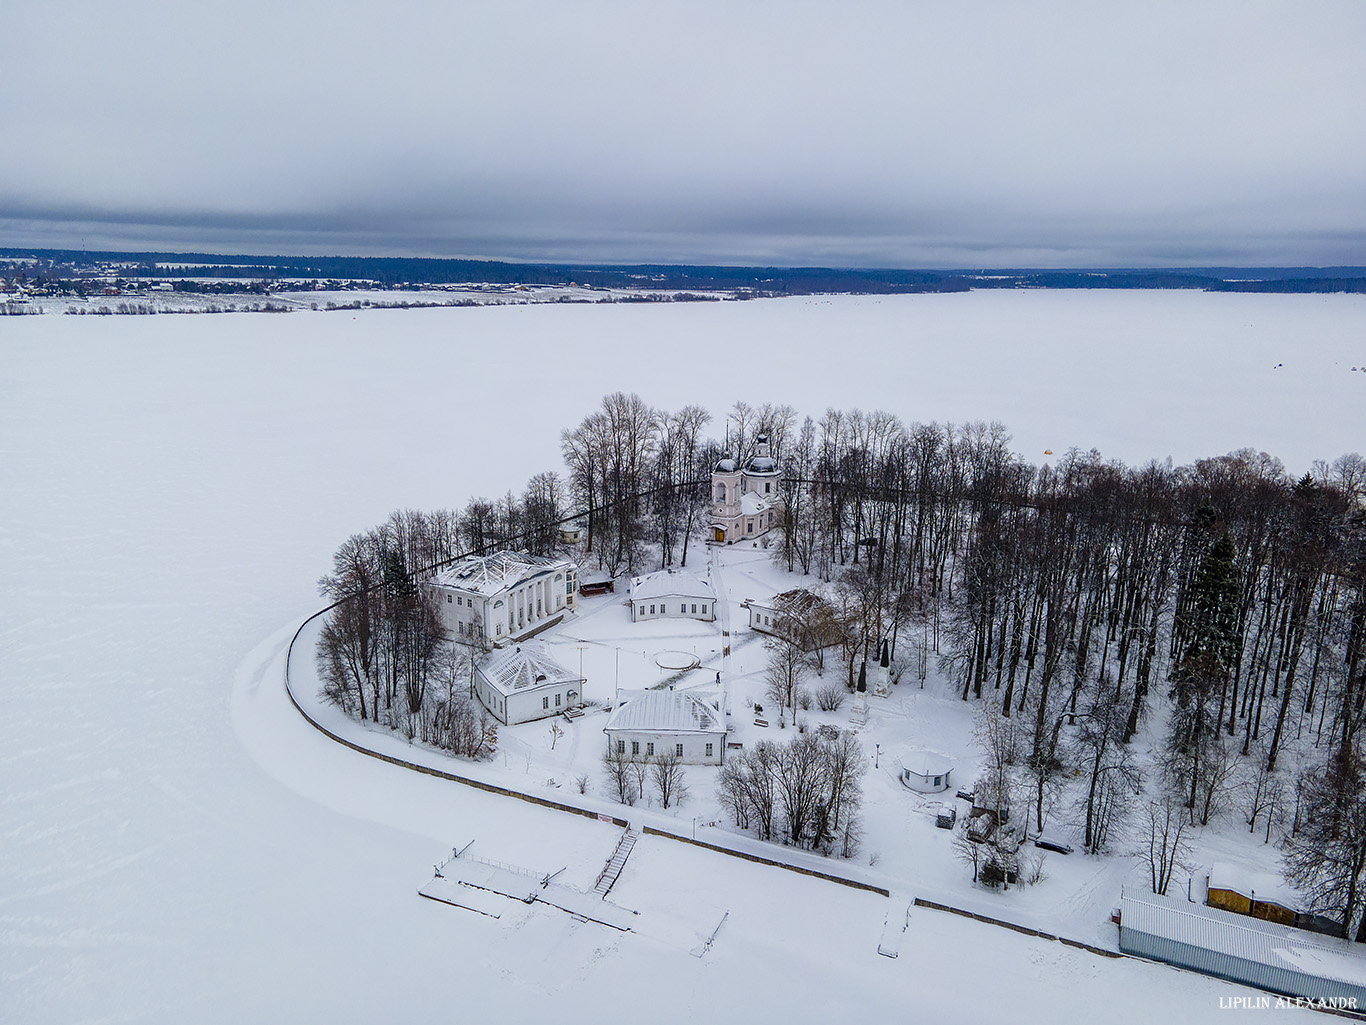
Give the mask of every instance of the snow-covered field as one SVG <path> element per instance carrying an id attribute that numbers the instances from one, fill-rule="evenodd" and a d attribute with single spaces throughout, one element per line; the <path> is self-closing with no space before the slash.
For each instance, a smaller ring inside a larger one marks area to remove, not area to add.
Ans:
<path id="1" fill-rule="evenodd" d="M 1282 457 L 1292 471 L 1366 445 L 1359 409 L 1366 384 L 1362 297 L 1128 293 L 987 292 L 889 298 L 828 298 L 657 306 L 565 305 L 200 317 L 0 318 L 0 845 L 0 1021 L 363 1021 L 496 1015 L 507 1021 L 628 1014 L 655 1020 L 888 1018 L 1071 1020 L 1101 1010 L 1117 1020 L 1208 1021 L 1232 987 L 1154 966 L 1113 960 L 919 909 L 895 961 L 875 954 L 890 900 L 647 837 L 612 896 L 651 922 L 623 935 L 538 908 L 490 920 L 415 896 L 452 845 L 473 840 L 483 856 L 591 882 L 620 831 L 388 766 L 336 746 L 299 719 L 281 692 L 280 656 L 339 540 L 403 506 L 430 508 L 520 488 L 530 473 L 559 467 L 558 436 L 612 390 L 635 390 L 657 407 L 700 402 L 720 417 L 734 400 L 787 402 L 816 416 L 827 406 L 885 408 L 907 419 L 1002 419 L 1031 460 L 1076 444 L 1133 462 L 1170 455 L 1179 462 L 1248 445 Z M 731 913 L 712 950 L 699 960 L 688 952 L 718 909 Z"/>

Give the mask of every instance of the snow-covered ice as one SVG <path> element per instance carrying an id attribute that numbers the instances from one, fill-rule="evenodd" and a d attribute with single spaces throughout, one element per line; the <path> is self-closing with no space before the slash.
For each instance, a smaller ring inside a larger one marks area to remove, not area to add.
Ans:
<path id="1" fill-rule="evenodd" d="M 1229 986 L 1155 966 L 1111 959 L 917 908 L 894 961 L 875 952 L 893 901 L 652 837 L 639 843 L 611 897 L 653 923 L 630 936 L 550 912 L 495 920 L 421 899 L 415 893 L 456 843 L 589 886 L 621 831 L 379 763 L 333 744 L 295 714 L 280 688 L 281 655 L 297 623 L 318 604 L 314 585 L 339 541 L 403 506 L 430 508 L 520 488 L 531 473 L 559 467 L 558 430 L 579 421 L 607 390 L 634 390 L 659 407 L 701 402 L 720 417 L 734 400 L 787 402 L 816 416 L 827 406 L 885 408 L 907 419 L 1002 419 L 1030 459 L 1075 445 L 1134 462 L 1171 455 L 1179 462 L 1247 445 L 1269 451 L 1295 470 L 1361 447 L 1363 297 L 987 291 L 965 295 L 825 298 L 658 306 L 544 306 L 185 317 L 0 318 L 0 767 L 0 1021 L 364 1021 L 498 1015 L 503 1021 L 582 1020 L 618 1012 L 664 1021 L 889 1018 L 1067 1020 L 1104 1010 L 1114 1020 L 1208 1021 Z M 1015 905 L 1066 921 L 1091 920 L 1117 884 L 1104 863 L 1066 859 L 1084 912 L 1050 909 L 1045 887 Z M 650 624 L 652 651 L 692 649 L 694 623 Z M 584 671 L 605 680 L 615 654 L 590 645 Z M 954 750 L 957 740 L 908 733 L 910 743 Z M 689 953 L 730 912 L 706 956 Z M 746 570 L 730 568 L 727 589 L 743 591 Z M 934 830 L 908 810 L 906 828 Z M 877 843 L 892 860 L 893 834 Z"/>

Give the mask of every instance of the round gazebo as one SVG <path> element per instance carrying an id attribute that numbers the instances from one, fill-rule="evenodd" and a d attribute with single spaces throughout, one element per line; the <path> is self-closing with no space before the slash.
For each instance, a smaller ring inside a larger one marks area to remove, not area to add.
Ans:
<path id="1" fill-rule="evenodd" d="M 937 793 L 949 789 L 951 782 L 952 763 L 948 757 L 937 752 L 925 751 L 916 751 L 905 754 L 899 759 L 900 769 L 899 778 L 903 785 L 914 791 L 922 793 Z"/>

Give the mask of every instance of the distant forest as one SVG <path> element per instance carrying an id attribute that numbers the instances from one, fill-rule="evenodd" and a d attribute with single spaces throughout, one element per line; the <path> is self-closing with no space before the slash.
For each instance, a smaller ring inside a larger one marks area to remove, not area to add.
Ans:
<path id="1" fill-rule="evenodd" d="M 1366 267 L 1300 268 L 1232 268 L 1055 270 L 1051 269 L 955 269 L 933 270 L 689 266 L 685 265 L 524 264 L 474 260 L 388 257 L 245 256 L 201 253 L 127 252 L 0 248 L 0 259 L 35 261 L 13 275 L 30 281 L 111 274 L 129 278 L 316 279 L 364 280 L 388 287 L 466 283 L 584 286 L 588 287 L 717 290 L 767 295 L 829 293 L 879 294 L 962 291 L 989 288 L 1201 289 L 1212 291 L 1321 293 L 1366 291 Z"/>

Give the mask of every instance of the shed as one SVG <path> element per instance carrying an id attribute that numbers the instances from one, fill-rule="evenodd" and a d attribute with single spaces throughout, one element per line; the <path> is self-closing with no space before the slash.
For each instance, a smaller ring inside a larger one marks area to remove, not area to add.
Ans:
<path id="1" fill-rule="evenodd" d="M 1336 940 L 1173 897 L 1145 893 L 1139 896 L 1120 895 L 1119 944 L 1121 951 L 1191 969 L 1212 976 L 1286 995 L 1316 1000 L 1335 1007 L 1366 1007 L 1366 955 L 1347 940 Z"/>
<path id="2" fill-rule="evenodd" d="M 900 767 L 899 778 L 903 785 L 912 790 L 922 793 L 935 793 L 947 790 L 951 784 L 952 761 L 947 756 L 933 751 L 915 751 L 904 755 L 898 760 Z"/>
<path id="3" fill-rule="evenodd" d="M 1296 925 L 1298 900 L 1295 893 L 1280 876 L 1270 873 L 1259 873 L 1238 865 L 1216 861 L 1206 872 L 1207 895 L 1206 902 L 1209 906 L 1286 925 Z"/>
<path id="4" fill-rule="evenodd" d="M 615 591 L 615 579 L 604 570 L 600 570 L 580 576 L 578 583 L 579 593 L 584 596 L 596 596 Z"/>

